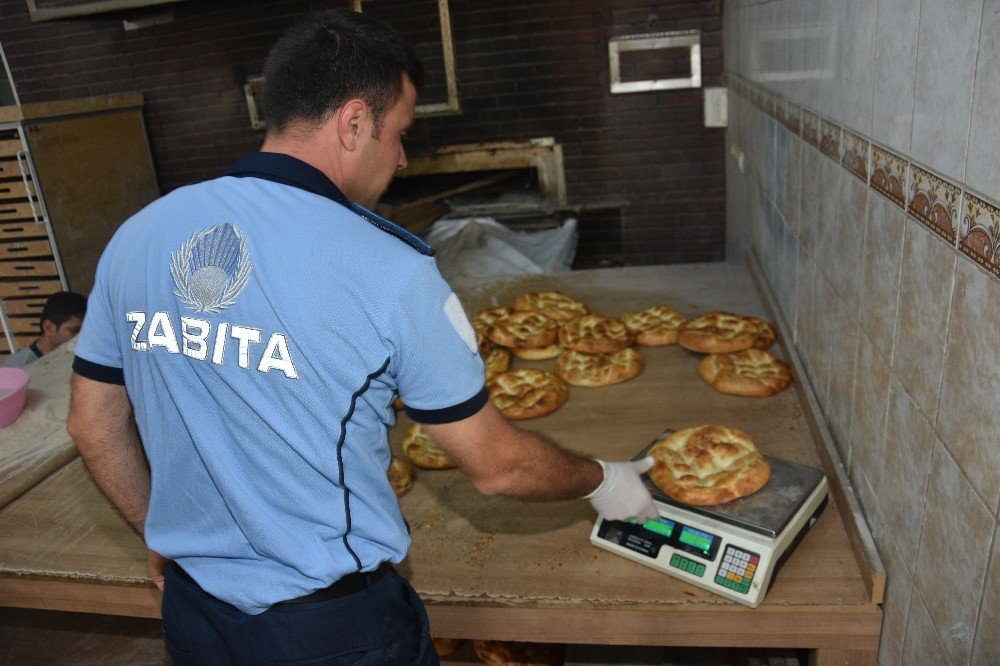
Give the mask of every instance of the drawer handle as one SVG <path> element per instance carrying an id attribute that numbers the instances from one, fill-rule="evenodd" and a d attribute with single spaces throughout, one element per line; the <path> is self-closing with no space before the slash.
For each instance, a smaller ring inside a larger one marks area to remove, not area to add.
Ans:
<path id="1" fill-rule="evenodd" d="M 18 165 L 20 169 L 26 192 L 29 193 L 28 201 L 32 211 L 32 215 L 36 224 L 41 224 L 44 220 L 39 215 L 36 209 L 34 200 L 30 195 L 29 180 L 28 171 L 25 167 L 27 164 L 26 154 L 24 150 L 20 150 L 16 154 Z"/>

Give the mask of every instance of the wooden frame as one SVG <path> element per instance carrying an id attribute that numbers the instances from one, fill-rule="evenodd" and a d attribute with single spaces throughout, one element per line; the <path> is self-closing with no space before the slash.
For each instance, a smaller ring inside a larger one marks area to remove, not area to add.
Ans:
<path id="1" fill-rule="evenodd" d="M 620 36 L 609 40 L 610 92 L 614 94 L 701 87 L 700 32 L 696 30 Z M 620 54 L 624 52 L 687 47 L 689 51 L 691 76 L 685 77 L 641 80 L 635 81 L 621 81 Z"/>
<path id="2" fill-rule="evenodd" d="M 29 14 L 32 20 L 36 22 L 69 18 L 125 10 L 149 7 L 180 2 L 185 0 L 101 0 L 89 2 L 81 2 L 71 6 L 49 7 L 38 7 L 36 0 L 27 0 Z"/>

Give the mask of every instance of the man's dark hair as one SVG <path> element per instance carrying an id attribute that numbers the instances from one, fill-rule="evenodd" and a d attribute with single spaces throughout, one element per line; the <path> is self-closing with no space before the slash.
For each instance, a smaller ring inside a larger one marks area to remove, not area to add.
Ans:
<path id="1" fill-rule="evenodd" d="M 45 320 L 50 321 L 58 327 L 72 317 L 84 318 L 87 307 L 87 299 L 83 295 L 73 292 L 62 291 L 52 294 L 45 303 L 39 319 L 40 327 Z"/>
<path id="2" fill-rule="evenodd" d="M 387 24 L 348 9 L 336 9 L 311 15 L 286 32 L 271 49 L 265 63 L 260 98 L 264 119 L 269 129 L 280 132 L 295 120 L 319 124 L 333 111 L 351 99 L 360 98 L 372 109 L 374 126 L 373 134 L 377 139 L 384 115 L 394 106 L 402 92 L 404 72 L 418 90 L 423 83 L 423 69 L 413 49 Z"/>

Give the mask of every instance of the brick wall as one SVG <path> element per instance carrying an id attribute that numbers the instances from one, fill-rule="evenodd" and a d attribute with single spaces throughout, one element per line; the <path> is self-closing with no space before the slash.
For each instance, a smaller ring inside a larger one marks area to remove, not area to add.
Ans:
<path id="1" fill-rule="evenodd" d="M 722 84 L 721 1 L 556 0 L 451 0 L 451 8 L 462 115 L 420 119 L 410 133 L 409 152 L 418 153 L 434 145 L 552 136 L 563 145 L 569 196 L 574 202 L 619 195 L 630 203 L 619 214 L 581 215 L 581 251 L 590 262 L 641 264 L 717 260 L 724 257 L 724 168 L 723 131 L 703 128 L 701 90 L 609 95 L 607 43 L 609 37 L 650 31 L 700 29 L 702 33 L 702 74 L 705 87 Z M 24 0 L 0 0 L 0 38 L 22 103 L 136 90 L 145 94 L 148 132 L 161 189 L 165 192 L 189 182 L 215 176 L 237 156 L 257 148 L 263 135 L 250 128 L 242 86 L 247 76 L 259 74 L 268 46 L 295 18 L 332 2 L 203 0 L 169 5 L 174 21 L 132 31 L 123 30 L 123 18 L 135 20 L 145 15 L 136 11 L 32 24 Z M 370 10 L 384 16 L 398 8 L 397 27 L 415 43 L 427 42 L 426 9 L 411 0 L 379 0 Z"/>

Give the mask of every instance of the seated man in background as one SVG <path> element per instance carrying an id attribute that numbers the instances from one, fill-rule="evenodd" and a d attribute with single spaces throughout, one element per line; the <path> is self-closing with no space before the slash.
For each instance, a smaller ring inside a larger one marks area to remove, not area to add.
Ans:
<path id="1" fill-rule="evenodd" d="M 67 341 L 77 336 L 80 331 L 87 306 L 87 298 L 75 292 L 57 292 L 50 296 L 43 308 L 39 321 L 41 336 L 29 345 L 9 355 L 2 364 L 6 367 L 22 367 L 35 361 Z"/>

